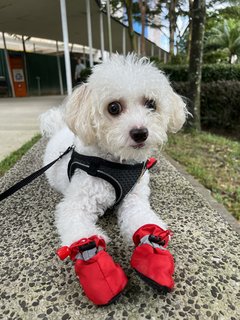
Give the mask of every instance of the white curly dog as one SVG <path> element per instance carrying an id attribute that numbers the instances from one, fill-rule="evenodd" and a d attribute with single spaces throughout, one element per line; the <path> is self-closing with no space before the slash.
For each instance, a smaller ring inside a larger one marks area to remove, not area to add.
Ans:
<path id="1" fill-rule="evenodd" d="M 139 59 L 136 55 L 130 54 L 125 57 L 116 55 L 101 64 L 94 66 L 93 71 L 87 82 L 76 88 L 71 95 L 62 106 L 53 109 L 42 115 L 41 124 L 42 132 L 50 138 L 46 150 L 44 158 L 44 165 L 55 159 L 71 145 L 75 145 L 75 151 L 80 154 L 99 157 L 116 163 L 133 164 L 146 161 L 149 156 L 153 156 L 154 148 L 163 145 L 167 140 L 167 132 L 176 132 L 183 127 L 187 114 L 187 110 L 181 97 L 174 92 L 166 76 L 146 58 Z M 56 224 L 63 246 L 70 246 L 80 239 L 87 239 L 94 235 L 105 241 L 109 240 L 106 232 L 97 225 L 98 217 L 103 215 L 106 210 L 114 205 L 116 196 L 113 186 L 108 182 L 100 178 L 89 175 L 78 168 L 70 181 L 67 172 L 67 168 L 71 155 L 66 155 L 47 172 L 47 179 L 52 187 L 63 194 L 63 198 L 56 208 Z M 167 230 L 167 226 L 157 214 L 151 209 L 149 201 L 150 190 L 149 185 L 149 174 L 147 170 L 131 191 L 116 208 L 119 228 L 124 238 L 131 241 L 135 232 L 144 225 L 152 225 L 157 226 L 163 231 Z M 104 304 L 97 302 L 87 293 L 90 299 L 97 304 Z M 87 290 L 82 283 L 86 293 Z"/>

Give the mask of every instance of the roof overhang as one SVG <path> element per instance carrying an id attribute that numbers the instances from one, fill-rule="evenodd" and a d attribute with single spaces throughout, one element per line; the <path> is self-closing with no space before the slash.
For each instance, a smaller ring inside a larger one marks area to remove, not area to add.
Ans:
<path id="1" fill-rule="evenodd" d="M 60 4 L 60 0 L 1 0 L 0 5 L 0 31 L 10 33 L 61 41 L 63 40 L 61 20 Z M 88 46 L 87 20 L 85 0 L 67 0 L 66 4 L 68 24 L 69 42 Z M 91 7 L 92 37 L 93 48 L 99 49 L 101 48 L 100 37 L 100 12 L 99 1 L 89 0 Z M 123 50 L 122 45 L 123 30 L 128 28 L 114 19 L 111 20 L 112 32 L 112 40 L 113 52 L 117 52 L 122 53 Z M 109 51 L 107 20 L 106 14 L 103 14 L 104 36 L 105 50 Z M 146 54 L 150 56 L 152 43 L 146 39 Z M 131 50 L 129 38 L 126 31 L 126 50 L 129 51 Z"/>

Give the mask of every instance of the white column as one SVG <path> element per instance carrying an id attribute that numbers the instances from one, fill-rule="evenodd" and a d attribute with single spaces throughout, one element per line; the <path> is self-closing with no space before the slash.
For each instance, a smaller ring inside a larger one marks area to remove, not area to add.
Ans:
<path id="1" fill-rule="evenodd" d="M 83 62 L 85 63 L 83 63 L 85 67 L 87 66 L 86 63 L 86 50 L 84 45 L 83 48 Z"/>
<path id="2" fill-rule="evenodd" d="M 108 25 L 108 29 L 109 45 L 109 53 L 111 57 L 112 54 L 112 37 L 111 22 L 110 7 L 110 5 L 109 0 L 107 0 L 107 9 Z"/>
<path id="3" fill-rule="evenodd" d="M 167 54 L 164 50 L 164 64 L 168 63 L 167 62 Z"/>
<path id="4" fill-rule="evenodd" d="M 151 55 L 153 58 L 154 54 L 154 44 L 152 42 L 151 47 Z"/>
<path id="5" fill-rule="evenodd" d="M 59 78 L 60 92 L 62 96 L 64 94 L 63 85 L 62 77 L 61 66 L 59 52 L 58 41 L 56 41 L 56 44 L 57 58 L 58 74 Z"/>
<path id="6" fill-rule="evenodd" d="M 161 60 L 161 49 L 159 47 L 158 52 L 159 56 L 159 60 Z"/>
<path id="7" fill-rule="evenodd" d="M 100 10 L 100 35 L 101 45 L 101 49 L 102 61 L 106 60 L 105 59 L 104 54 L 104 35 L 103 20 L 103 14 Z"/>
<path id="8" fill-rule="evenodd" d="M 122 44 L 122 50 L 124 57 L 126 54 L 126 29 L 123 25 L 123 30 L 122 39 L 123 43 Z"/>
<path id="9" fill-rule="evenodd" d="M 138 48 L 137 47 L 138 52 L 138 56 L 142 55 L 141 54 L 141 40 L 140 36 L 137 36 L 137 40 Z"/>
<path id="10" fill-rule="evenodd" d="M 15 97 L 15 92 L 13 82 L 11 70 L 10 66 L 8 53 L 6 45 L 5 37 L 4 32 L 2 32 L 2 36 L 4 45 L 4 52 L 6 64 L 7 68 L 8 76 L 10 83 L 12 93 L 12 97 Z"/>
<path id="11" fill-rule="evenodd" d="M 68 43 L 69 45 L 68 33 L 67 18 L 66 9 L 66 5 L 65 0 L 60 0 L 61 16 L 62 28 L 63 34 L 64 48 L 65 66 L 66 70 L 67 90 L 69 96 L 72 92 L 72 83 L 71 68 L 69 51 Z"/>
<path id="12" fill-rule="evenodd" d="M 90 2 L 90 0 L 86 0 L 87 19 L 87 23 L 88 39 L 89 53 L 90 68 L 91 67 L 93 67 L 93 62 L 92 45 L 92 36 L 91 19 Z"/>
<path id="13" fill-rule="evenodd" d="M 28 77 L 27 62 L 26 49 L 24 36 L 22 34 L 22 41 L 23 49 L 24 65 L 25 79 L 27 90 L 27 95 L 29 95 L 29 88 Z"/>

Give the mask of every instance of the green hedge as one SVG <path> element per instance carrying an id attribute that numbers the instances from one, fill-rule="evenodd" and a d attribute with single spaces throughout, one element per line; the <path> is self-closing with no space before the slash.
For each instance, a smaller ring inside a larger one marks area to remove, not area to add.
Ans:
<path id="1" fill-rule="evenodd" d="M 202 83 L 201 90 L 201 122 L 203 126 L 208 127 L 222 129 L 226 130 L 230 129 L 239 130 L 240 128 L 240 104 L 239 100 L 240 86 L 240 81 L 215 81 L 217 82 Z M 178 94 L 188 98 L 188 82 L 174 82 L 172 84 Z M 187 99 L 188 109 L 191 110 L 191 101 Z"/>
<path id="2" fill-rule="evenodd" d="M 208 82 L 226 80 L 236 80 L 240 81 L 240 64 L 235 65 L 225 64 L 207 64 L 203 66 L 202 75 L 202 82 Z M 188 65 L 166 65 L 154 62 L 156 65 L 168 75 L 171 82 L 183 82 L 188 81 Z M 91 69 L 87 68 L 88 69 L 83 70 L 81 74 L 85 81 L 91 73 Z"/>
<path id="3" fill-rule="evenodd" d="M 204 82 L 208 82 L 224 80 L 236 80 L 240 81 L 240 65 L 220 64 L 205 64 L 207 65 L 203 65 L 202 74 L 202 81 Z M 181 81 L 188 81 L 188 66 L 186 65 L 170 65 L 156 64 L 159 68 L 160 69 L 164 71 L 169 77 L 170 81 L 178 82 Z"/>

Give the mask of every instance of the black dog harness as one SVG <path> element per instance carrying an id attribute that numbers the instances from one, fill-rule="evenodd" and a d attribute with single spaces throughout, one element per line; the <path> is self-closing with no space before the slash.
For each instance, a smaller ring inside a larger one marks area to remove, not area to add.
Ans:
<path id="1" fill-rule="evenodd" d="M 150 169 L 156 162 L 156 160 L 152 158 L 145 162 L 134 164 L 135 165 L 118 163 L 109 161 L 98 157 L 82 155 L 73 150 L 71 158 L 68 165 L 68 176 L 70 181 L 76 169 L 80 169 L 88 173 L 89 175 L 103 179 L 110 183 L 115 189 L 116 197 L 115 205 L 119 204 L 123 199 L 133 188 L 147 169 Z"/>

